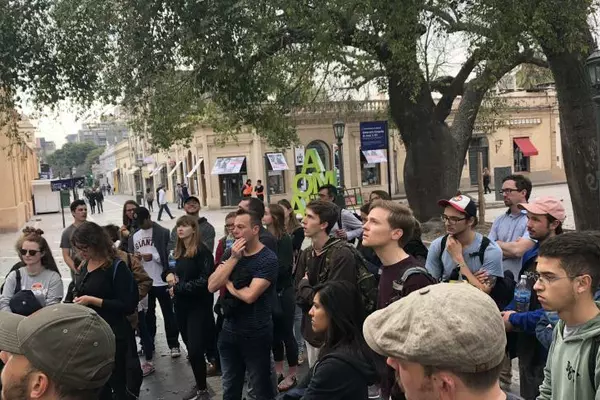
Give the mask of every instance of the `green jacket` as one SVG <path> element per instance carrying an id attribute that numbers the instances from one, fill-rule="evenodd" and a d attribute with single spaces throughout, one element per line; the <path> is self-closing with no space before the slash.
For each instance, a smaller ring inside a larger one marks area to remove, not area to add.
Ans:
<path id="1" fill-rule="evenodd" d="M 549 351 L 546 367 L 544 369 L 544 380 L 540 388 L 540 394 L 537 400 L 563 400 L 567 399 L 580 400 L 600 400 L 600 393 L 598 389 L 600 382 L 600 352 L 590 355 L 595 340 L 600 340 L 600 314 L 598 316 L 584 324 L 573 334 L 565 339 L 563 335 L 565 325 L 564 321 L 560 320 L 553 332 L 553 341 Z M 596 357 L 595 370 L 592 375 L 589 370 L 590 356 Z M 600 309 L 600 302 L 596 303 Z M 594 376 L 594 382 L 591 381 Z"/>

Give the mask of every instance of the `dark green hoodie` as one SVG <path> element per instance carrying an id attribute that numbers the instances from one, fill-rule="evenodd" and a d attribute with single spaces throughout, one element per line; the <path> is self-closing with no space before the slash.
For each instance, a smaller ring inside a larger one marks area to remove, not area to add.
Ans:
<path id="1" fill-rule="evenodd" d="M 600 393 L 597 389 L 600 382 L 600 358 L 598 354 L 591 354 L 594 340 L 600 340 L 600 314 L 598 316 L 579 327 L 577 331 L 567 338 L 563 337 L 565 323 L 561 319 L 554 330 L 552 344 L 549 350 L 548 359 L 544 372 L 544 380 L 540 388 L 540 394 L 537 400 L 571 400 L 600 400 Z M 595 369 L 594 373 L 590 374 L 589 367 L 589 357 L 596 357 Z M 598 306 L 600 309 L 600 302 L 596 302 Z M 591 381 L 594 376 L 595 382 Z"/>

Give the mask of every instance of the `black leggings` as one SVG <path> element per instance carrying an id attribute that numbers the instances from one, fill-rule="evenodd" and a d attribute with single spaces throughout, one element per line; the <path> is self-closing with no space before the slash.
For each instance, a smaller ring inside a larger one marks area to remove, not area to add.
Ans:
<path id="1" fill-rule="evenodd" d="M 282 312 L 280 316 L 273 316 L 274 330 L 274 339 L 272 347 L 274 359 L 277 363 L 284 360 L 284 345 L 285 347 L 285 354 L 287 358 L 288 365 L 293 367 L 298 365 L 298 345 L 294 333 L 295 299 L 294 288 L 291 286 L 281 292 L 279 296 L 281 303 Z"/>
<path id="2" fill-rule="evenodd" d="M 210 341 L 216 341 L 215 330 L 215 324 L 211 306 L 198 308 L 190 308 L 178 306 L 175 304 L 175 314 L 182 338 L 187 348 L 189 359 L 196 382 L 198 391 L 207 389 L 207 368 L 205 358 L 205 353 Z"/>

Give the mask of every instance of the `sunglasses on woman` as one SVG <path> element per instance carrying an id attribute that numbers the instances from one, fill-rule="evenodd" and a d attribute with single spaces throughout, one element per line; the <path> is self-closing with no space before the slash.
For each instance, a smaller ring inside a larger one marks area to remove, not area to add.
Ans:
<path id="1" fill-rule="evenodd" d="M 24 256 L 28 254 L 31 256 L 34 256 L 42 251 L 38 250 L 34 250 L 20 249 L 20 253 L 23 257 Z"/>

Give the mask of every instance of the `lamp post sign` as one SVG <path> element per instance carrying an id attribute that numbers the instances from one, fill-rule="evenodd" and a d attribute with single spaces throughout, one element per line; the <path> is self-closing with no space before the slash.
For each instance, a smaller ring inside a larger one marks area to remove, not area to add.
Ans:
<path id="1" fill-rule="evenodd" d="M 369 121 L 367 122 L 360 122 L 361 151 L 388 149 L 388 121 Z"/>

